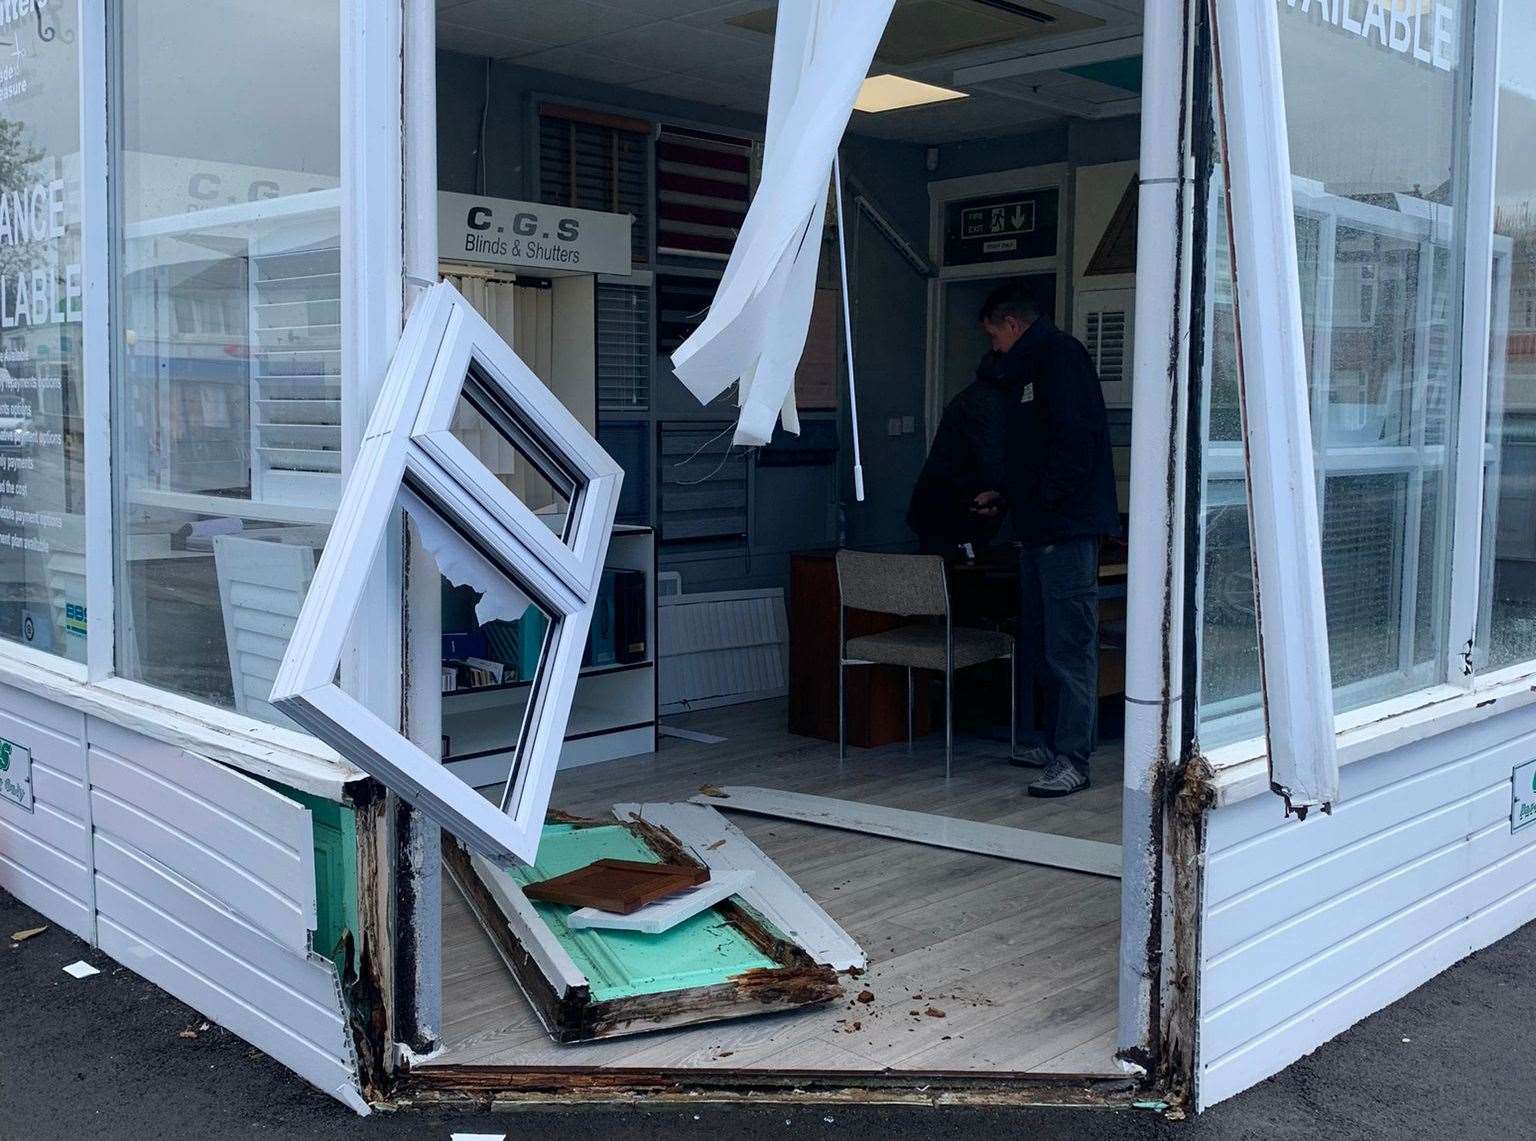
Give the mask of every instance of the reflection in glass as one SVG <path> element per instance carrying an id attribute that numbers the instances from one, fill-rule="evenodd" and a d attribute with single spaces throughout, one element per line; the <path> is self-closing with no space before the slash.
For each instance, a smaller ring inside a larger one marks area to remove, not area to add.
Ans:
<path id="1" fill-rule="evenodd" d="M 576 481 L 519 415 L 491 395 L 488 386 L 471 377 L 458 401 L 450 432 L 494 475 L 505 488 L 558 534 L 565 538 Z"/>
<path id="2" fill-rule="evenodd" d="M 117 669 L 119 674 L 286 725 L 265 700 L 331 521 L 341 481 L 340 5 L 282 0 L 258 6 L 227 0 L 190 5 L 172 0 L 134 0 L 117 19 L 116 199 L 118 243 L 113 251 L 116 306 L 113 408 L 118 612 Z"/>
<path id="3" fill-rule="evenodd" d="M 0 33 L 5 45 L 6 79 L 0 90 L 0 637 L 81 662 L 85 657 L 86 632 L 82 330 L 81 169 L 78 112 L 79 63 L 75 5 L 56 5 L 8 18 Z"/>
<path id="4" fill-rule="evenodd" d="M 1498 158 L 1495 176 L 1495 228 L 1489 402 L 1488 516 L 1484 526 L 1483 578 L 1486 602 L 1479 642 L 1487 647 L 1486 668 L 1496 669 L 1536 660 L 1536 146 L 1536 28 L 1529 4 L 1506 4 L 1503 9 L 1499 80 Z"/>
<path id="5" fill-rule="evenodd" d="M 1295 202 L 1298 260 L 1335 705 L 1342 712 L 1432 683 L 1444 658 L 1449 587 L 1454 422 L 1458 377 L 1462 259 L 1455 237 L 1457 162 L 1467 145 L 1456 107 L 1470 71 L 1461 66 L 1459 27 L 1437 64 L 1403 52 L 1381 51 L 1350 30 L 1284 5 L 1279 12 Z M 1200 662 L 1201 741 L 1208 746 L 1260 732 L 1257 636 L 1241 446 L 1230 257 L 1219 191 L 1210 206 L 1205 333 Z"/>

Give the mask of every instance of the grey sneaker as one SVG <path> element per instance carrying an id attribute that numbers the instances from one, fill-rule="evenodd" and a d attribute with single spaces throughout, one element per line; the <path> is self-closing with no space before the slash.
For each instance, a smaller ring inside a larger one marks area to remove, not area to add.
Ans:
<path id="1" fill-rule="evenodd" d="M 1009 764 L 1017 767 L 1035 769 L 1047 769 L 1055 759 L 1054 753 L 1049 749 L 1041 745 L 1032 745 L 1016 753 L 1009 758 Z"/>
<path id="2" fill-rule="evenodd" d="M 1028 794 L 1033 797 L 1050 798 L 1063 797 L 1085 790 L 1089 785 L 1088 777 L 1079 772 L 1069 761 L 1062 757 L 1057 757 L 1052 760 L 1043 778 L 1031 784 L 1028 788 Z"/>

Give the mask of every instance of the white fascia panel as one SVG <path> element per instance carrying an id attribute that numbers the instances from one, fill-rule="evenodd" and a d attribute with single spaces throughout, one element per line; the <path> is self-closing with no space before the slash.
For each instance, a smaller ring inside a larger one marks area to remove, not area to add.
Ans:
<path id="1" fill-rule="evenodd" d="M 1220 125 L 1224 138 L 1239 350 L 1239 385 L 1259 627 L 1261 678 L 1272 789 L 1302 815 L 1312 806 L 1329 810 L 1338 797 L 1338 770 L 1316 486 L 1297 259 L 1289 145 L 1275 5 L 1248 0 L 1211 0 L 1217 59 Z"/>

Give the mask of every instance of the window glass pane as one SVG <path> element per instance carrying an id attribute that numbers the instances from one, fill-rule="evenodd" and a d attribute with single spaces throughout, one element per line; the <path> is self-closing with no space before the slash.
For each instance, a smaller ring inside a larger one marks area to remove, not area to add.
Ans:
<path id="1" fill-rule="evenodd" d="M 1536 660 L 1536 145 L 1536 10 L 1528 1 L 1504 3 L 1500 50 L 1498 157 L 1495 178 L 1495 234 L 1489 406 L 1490 415 L 1488 485 L 1491 517 L 1485 526 L 1484 569 L 1488 654 L 1488 667 L 1495 668 Z"/>
<path id="2" fill-rule="evenodd" d="M 82 352 L 81 184 L 77 13 L 73 4 L 55 4 L 22 13 L 0 7 L 0 40 L 5 76 L 0 85 L 0 636 L 83 662 L 85 655 L 86 611 L 84 560 L 84 454 Z"/>
<path id="3" fill-rule="evenodd" d="M 1446 2 L 1385 6 L 1350 0 L 1340 4 L 1278 3 L 1296 212 L 1298 259 L 1335 704 L 1339 713 L 1432 683 L 1441 677 L 1449 593 L 1454 423 L 1457 396 L 1462 254 L 1454 239 L 1469 68 L 1462 65 L 1464 3 Z M 1200 656 L 1202 741 L 1208 745 L 1259 732 L 1259 668 L 1240 436 L 1230 262 L 1219 190 L 1210 207 L 1206 298 Z"/>
<path id="4" fill-rule="evenodd" d="M 491 396 L 486 386 L 471 379 L 458 400 L 451 428 L 453 436 L 495 476 L 497 480 L 556 533 L 564 536 L 576 480 L 545 449 L 521 416 Z"/>
<path id="5" fill-rule="evenodd" d="M 120 238 L 114 250 L 115 344 L 113 479 L 116 503 L 118 673 L 275 722 L 282 718 L 264 702 L 334 510 L 341 480 L 340 7 L 334 0 L 214 0 L 192 5 L 174 0 L 135 0 L 117 5 L 116 203 Z"/>

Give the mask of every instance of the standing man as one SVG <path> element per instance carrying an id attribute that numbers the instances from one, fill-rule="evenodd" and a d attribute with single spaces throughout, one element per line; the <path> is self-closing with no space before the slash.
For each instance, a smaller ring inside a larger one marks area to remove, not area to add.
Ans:
<path id="1" fill-rule="evenodd" d="M 1078 340 L 1056 328 L 1023 285 L 1009 283 L 990 293 L 979 316 L 1000 364 L 1010 397 L 1004 486 L 977 494 L 972 509 L 985 519 L 1009 512 L 1020 547 L 1019 678 L 1024 710 L 1032 709 L 1033 680 L 1040 675 L 1052 700 L 1044 738 L 1010 763 L 1045 771 L 1027 790 L 1032 797 L 1061 797 L 1085 790 L 1089 784 L 1089 758 L 1094 747 L 1098 698 L 1098 558 L 1101 539 L 1119 533 L 1120 527 L 1106 415 L 1101 387 L 1088 352 Z"/>

